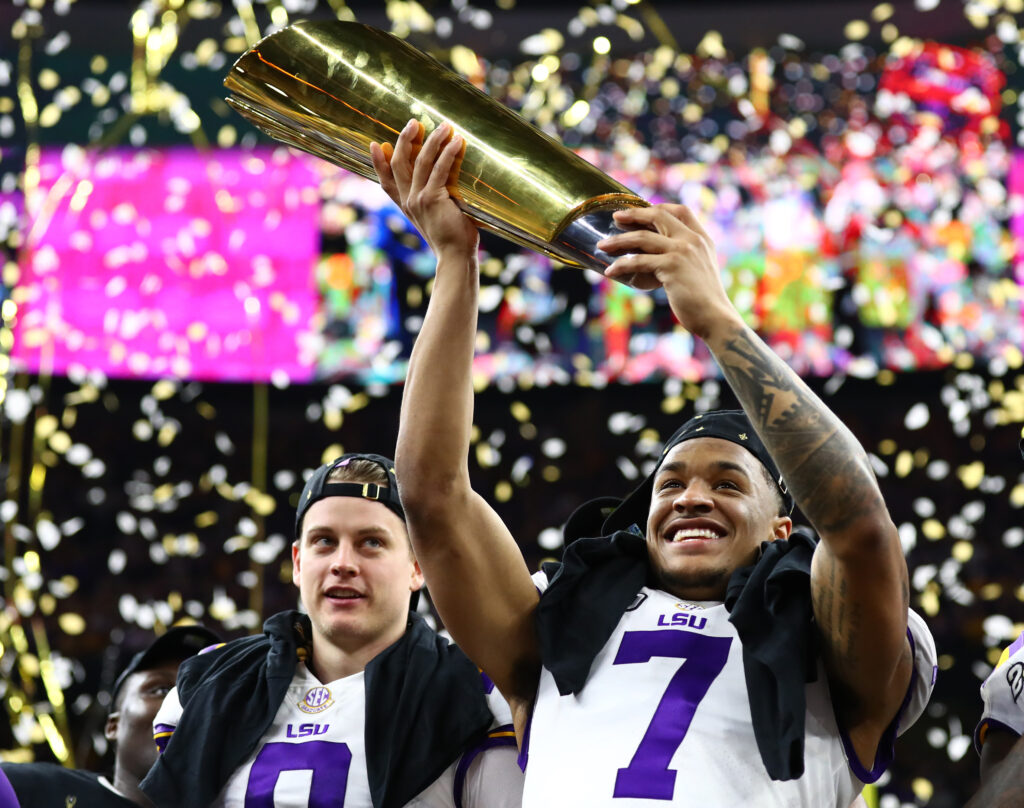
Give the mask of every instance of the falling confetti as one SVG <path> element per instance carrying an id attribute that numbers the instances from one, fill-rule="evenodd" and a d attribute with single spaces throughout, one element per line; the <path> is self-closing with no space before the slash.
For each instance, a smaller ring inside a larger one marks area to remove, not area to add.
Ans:
<path id="1" fill-rule="evenodd" d="M 912 604 L 932 620 L 943 668 L 933 708 L 905 741 L 932 751 L 919 771 L 897 769 L 882 789 L 882 805 L 930 804 L 971 784 L 976 767 L 968 750 L 979 682 L 1021 621 L 1024 472 L 1017 445 L 1024 419 L 1024 274 L 1017 244 L 1024 235 L 1019 3 L 961 5 L 968 36 L 949 44 L 916 39 L 915 25 L 960 3 L 868 4 L 835 26 L 831 49 L 782 30 L 742 53 L 724 27 L 676 42 L 664 3 L 618 1 L 567 8 L 564 28 L 533 28 L 494 52 L 484 43 L 507 30 L 516 2 L 398 2 L 146 3 L 104 11 L 62 0 L 15 3 L 9 15 L 12 49 L 0 55 L 0 389 L 5 543 L 0 620 L 0 679 L 12 729 L 3 744 L 83 766 L 102 753 L 96 739 L 116 663 L 102 663 L 102 647 L 112 635 L 136 646 L 178 619 L 200 619 L 237 634 L 258 630 L 262 616 L 294 605 L 288 547 L 297 488 L 315 466 L 348 448 L 392 452 L 401 382 L 429 294 L 434 259 L 378 187 L 265 141 L 225 106 L 219 82 L 233 60 L 262 36 L 306 15 L 361 19 L 403 35 L 648 199 L 682 201 L 698 211 L 715 238 L 724 279 L 742 315 L 836 409 L 868 447 L 910 560 Z M 479 490 L 491 494 L 533 565 L 561 548 L 561 523 L 582 499 L 622 493 L 650 470 L 665 437 L 689 414 L 734 404 L 705 348 L 674 323 L 663 295 L 646 296 L 485 237 L 475 388 L 480 392 L 470 468 Z M 103 25 L 103 53 L 95 51 L 95 25 Z"/>

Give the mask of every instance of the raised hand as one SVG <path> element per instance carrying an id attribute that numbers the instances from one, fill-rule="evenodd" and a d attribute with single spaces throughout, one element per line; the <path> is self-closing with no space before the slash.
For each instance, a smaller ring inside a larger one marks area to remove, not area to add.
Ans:
<path id="1" fill-rule="evenodd" d="M 609 254 L 620 256 L 603 273 L 610 278 L 625 279 L 636 288 L 649 291 L 664 286 L 671 307 L 682 325 L 697 336 L 706 338 L 714 326 L 738 316 L 723 287 L 713 242 L 696 217 L 686 206 L 678 204 L 662 204 L 649 207 L 625 209 L 614 214 L 616 223 L 625 228 L 635 228 L 602 240 L 597 245 Z"/>
<path id="2" fill-rule="evenodd" d="M 388 144 L 371 143 L 371 157 L 381 185 L 421 233 L 437 257 L 465 261 L 475 258 L 479 240 L 476 225 L 460 210 L 453 197 L 464 148 L 464 139 L 453 134 L 450 124 L 442 123 L 424 140 L 424 128 L 417 120 L 410 120 L 401 133 L 393 150 Z"/>

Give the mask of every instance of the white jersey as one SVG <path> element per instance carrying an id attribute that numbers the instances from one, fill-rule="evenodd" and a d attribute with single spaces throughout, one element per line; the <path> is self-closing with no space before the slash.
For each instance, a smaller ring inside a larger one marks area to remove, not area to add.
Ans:
<path id="1" fill-rule="evenodd" d="M 1008 732 L 1018 736 L 1024 734 L 1024 654 L 1024 632 L 1013 643 L 1004 650 L 995 668 L 982 684 L 980 691 L 983 704 L 983 713 L 975 734 L 975 742 L 979 753 L 989 730 L 994 728 Z"/>
<path id="2" fill-rule="evenodd" d="M 662 591 L 644 587 L 594 661 L 584 688 L 576 695 L 560 696 L 551 673 L 543 669 L 528 735 L 524 808 L 656 808 L 795 808 L 801 806 L 848 808 L 864 786 L 851 769 L 832 709 L 824 670 L 806 689 L 805 772 L 798 781 L 772 781 L 766 771 L 755 741 L 746 687 L 740 641 L 722 602 L 684 602 Z M 932 689 L 935 653 L 929 632 L 917 614 L 910 619 L 915 639 L 915 695 L 901 717 L 901 730 L 918 718 Z M 533 579 L 543 590 L 548 582 L 542 573 Z"/>
<path id="3" fill-rule="evenodd" d="M 230 776 L 211 808 L 241 808 L 257 804 L 277 808 L 372 808 L 365 753 L 365 692 L 363 671 L 323 684 L 300 662 L 272 724 L 247 760 Z M 407 808 L 519 808 L 522 783 L 514 745 L 504 744 L 454 762 L 436 781 L 407 804 Z M 175 689 L 170 690 L 154 720 L 154 731 L 162 750 L 183 712 Z M 503 737 L 511 732 L 497 726 L 491 737 Z M 504 703 L 488 699 L 494 708 Z M 499 716 L 495 721 L 505 721 L 506 716 Z"/>

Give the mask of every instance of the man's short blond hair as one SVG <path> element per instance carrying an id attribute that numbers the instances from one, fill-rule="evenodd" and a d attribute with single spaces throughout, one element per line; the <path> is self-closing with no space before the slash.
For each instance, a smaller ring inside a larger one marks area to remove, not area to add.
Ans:
<path id="1" fill-rule="evenodd" d="M 387 472 L 378 462 L 361 458 L 355 458 L 344 464 L 333 468 L 327 478 L 327 482 L 340 482 L 373 483 L 383 487 L 389 487 L 390 483 Z"/>
<path id="2" fill-rule="evenodd" d="M 372 483 L 385 488 L 391 487 L 387 471 L 376 461 L 360 458 L 356 458 L 343 465 L 339 465 L 331 470 L 327 478 L 327 482 L 336 483 Z M 405 529 L 410 555 L 415 558 L 407 529 Z M 296 539 L 297 543 L 301 539 Z"/>

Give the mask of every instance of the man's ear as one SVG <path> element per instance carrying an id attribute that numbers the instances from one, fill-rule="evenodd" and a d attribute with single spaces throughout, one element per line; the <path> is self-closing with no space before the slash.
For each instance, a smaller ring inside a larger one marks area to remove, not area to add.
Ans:
<path id="1" fill-rule="evenodd" d="M 116 741 L 119 722 L 119 712 L 116 711 L 109 714 L 106 721 L 104 729 L 104 736 L 107 740 L 112 742 Z"/>
<path id="2" fill-rule="evenodd" d="M 772 540 L 788 539 L 792 531 L 793 525 L 792 519 L 788 516 L 776 516 L 773 522 Z"/>
<path id="3" fill-rule="evenodd" d="M 411 577 L 410 591 L 419 591 L 424 586 L 425 580 L 418 561 L 414 559 L 413 562 L 413 569 Z"/>
<path id="4" fill-rule="evenodd" d="M 292 542 L 292 563 L 293 569 L 292 574 L 293 582 L 297 587 L 300 583 L 299 575 L 300 573 L 300 545 L 301 539 Z"/>

